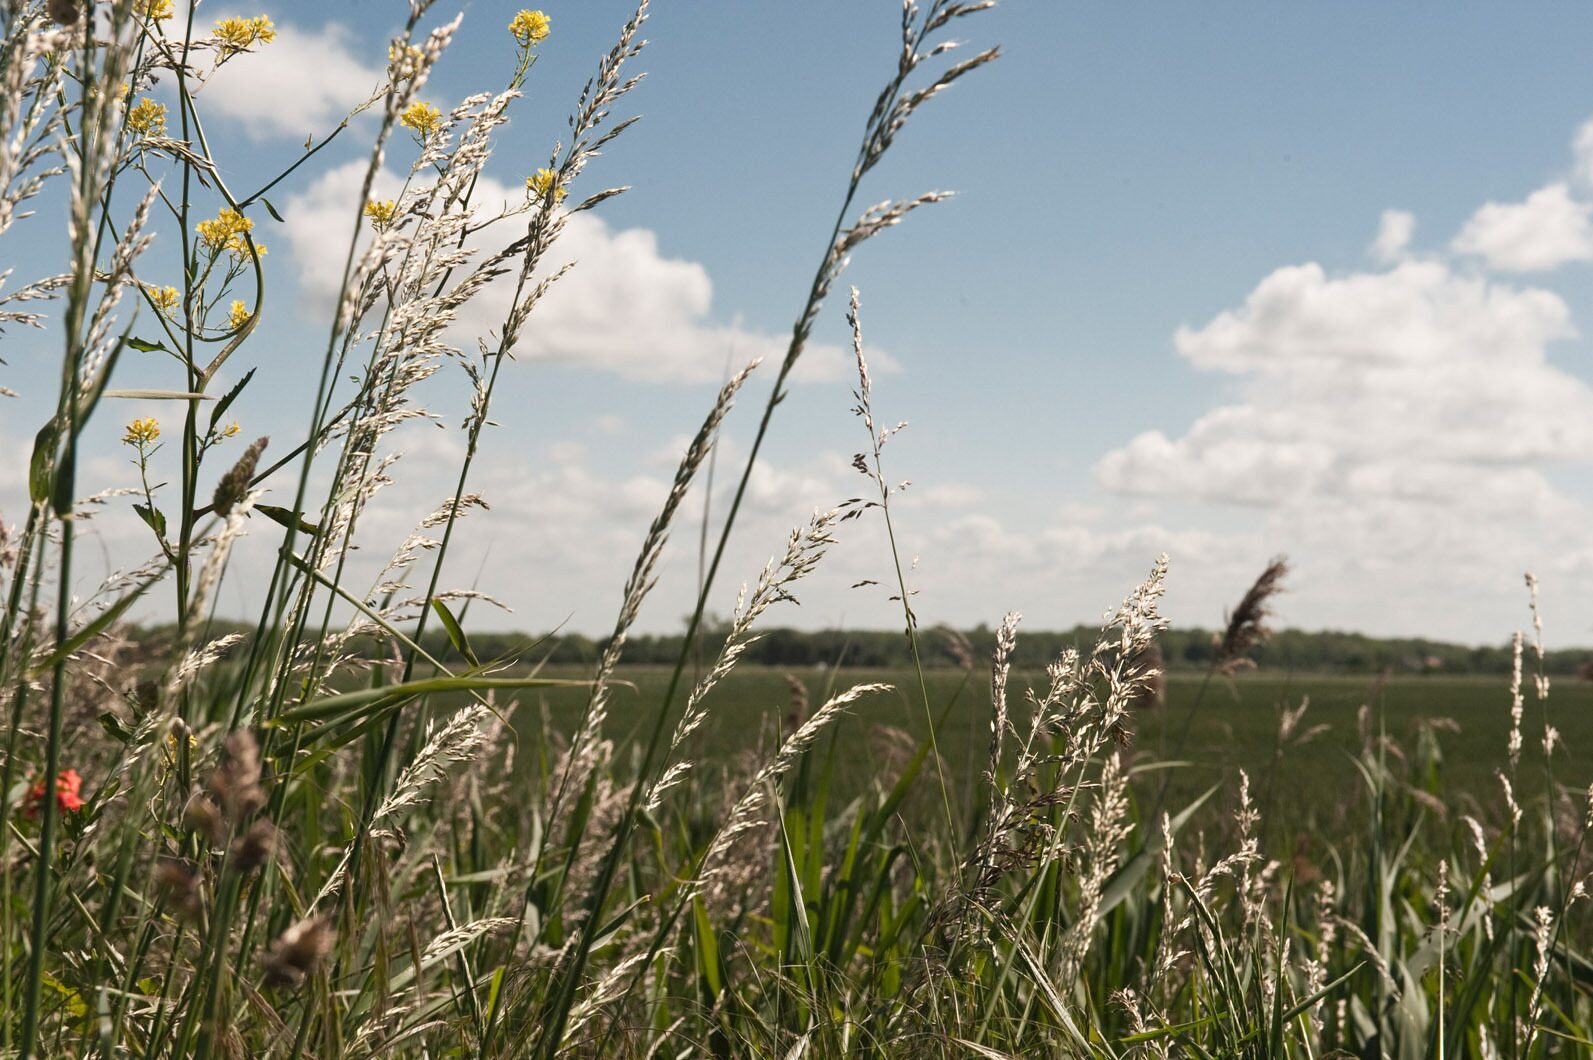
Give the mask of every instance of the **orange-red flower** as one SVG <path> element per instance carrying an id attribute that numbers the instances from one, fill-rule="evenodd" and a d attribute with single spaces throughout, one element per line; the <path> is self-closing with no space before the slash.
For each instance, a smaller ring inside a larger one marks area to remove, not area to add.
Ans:
<path id="1" fill-rule="evenodd" d="M 58 775 L 56 783 L 56 799 L 59 810 L 63 813 L 75 812 L 81 809 L 84 803 L 79 794 L 82 782 L 81 776 L 73 769 L 65 769 Z M 45 782 L 41 780 L 33 785 L 29 792 L 29 804 L 27 812 L 30 817 L 36 817 L 45 794 Z"/>

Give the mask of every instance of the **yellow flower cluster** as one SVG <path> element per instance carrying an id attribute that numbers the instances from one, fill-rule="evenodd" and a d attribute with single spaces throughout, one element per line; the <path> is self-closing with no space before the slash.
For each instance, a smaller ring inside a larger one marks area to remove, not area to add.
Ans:
<path id="1" fill-rule="evenodd" d="M 367 203 L 364 208 L 364 214 L 376 230 L 380 231 L 390 226 L 396 214 L 396 204 L 394 200 L 375 200 Z"/>
<path id="2" fill-rule="evenodd" d="M 257 43 L 269 43 L 275 40 L 275 29 L 269 17 L 263 15 L 252 18 L 233 17 L 220 20 L 215 25 L 215 33 L 225 53 L 234 53 L 243 51 Z"/>
<path id="3" fill-rule="evenodd" d="M 248 321 L 252 314 L 244 302 L 240 300 L 232 300 L 230 307 L 228 325 L 229 330 L 236 330 Z"/>
<path id="4" fill-rule="evenodd" d="M 407 107 L 400 117 L 401 124 L 413 130 L 423 138 L 430 136 L 438 130 L 442 123 L 442 115 L 438 108 L 428 103 L 418 101 Z"/>
<path id="5" fill-rule="evenodd" d="M 230 438 L 235 436 L 240 433 L 241 427 L 237 421 L 233 421 L 229 426 L 223 429 L 220 433 L 220 438 Z"/>
<path id="6" fill-rule="evenodd" d="M 151 417 L 136 419 L 127 425 L 123 440 L 124 444 L 135 446 L 142 449 L 160 437 L 160 428 L 157 420 Z"/>
<path id="7" fill-rule="evenodd" d="M 555 171 L 545 166 L 536 170 L 534 174 L 526 179 L 526 185 L 528 192 L 540 199 L 546 199 L 551 189 L 554 202 L 562 202 L 566 196 L 568 190 L 562 185 L 555 186 L 557 179 L 557 175 Z"/>
<path id="8" fill-rule="evenodd" d="M 199 222 L 195 228 L 205 246 L 213 252 L 228 251 L 240 258 L 247 256 L 248 248 L 245 236 L 252 231 L 253 222 L 229 207 L 221 210 L 216 218 Z M 264 255 L 267 251 L 263 244 L 255 243 L 257 254 Z"/>
<path id="9" fill-rule="evenodd" d="M 157 310 L 164 313 L 170 313 L 177 307 L 181 299 L 181 293 L 177 288 L 170 286 L 158 288 L 147 288 L 146 292 Z"/>
<path id="10" fill-rule="evenodd" d="M 128 128 L 140 136 L 158 136 L 164 134 L 167 110 L 165 105 L 149 98 L 144 98 L 131 108 L 128 114 L 127 123 Z"/>
<path id="11" fill-rule="evenodd" d="M 141 0 L 136 10 L 148 21 L 163 21 L 169 19 L 173 16 L 173 7 L 172 0 Z"/>
<path id="12" fill-rule="evenodd" d="M 547 38 L 550 31 L 550 18 L 540 10 L 521 9 L 509 23 L 508 29 L 521 47 L 529 48 Z"/>

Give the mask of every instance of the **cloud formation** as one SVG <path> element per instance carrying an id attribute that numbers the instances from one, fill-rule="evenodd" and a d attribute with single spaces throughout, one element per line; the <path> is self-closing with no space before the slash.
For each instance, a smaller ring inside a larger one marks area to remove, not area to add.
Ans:
<path id="1" fill-rule="evenodd" d="M 387 80 L 384 68 L 361 61 L 354 53 L 355 34 L 335 21 L 313 31 L 285 23 L 276 24 L 276 41 L 229 60 L 202 89 L 199 98 L 207 113 L 220 114 L 239 124 L 254 140 L 282 137 L 300 139 L 327 131 Z M 218 20 L 229 13 L 217 12 L 214 17 Z"/>
<path id="2" fill-rule="evenodd" d="M 1548 345 L 1574 335 L 1567 305 L 1554 293 L 1459 275 L 1442 263 L 1412 261 L 1385 271 L 1331 277 L 1317 263 L 1281 268 L 1262 280 L 1240 309 L 1223 312 L 1201 328 L 1180 328 L 1174 341 L 1180 354 L 1198 367 L 1238 375 L 1242 400 L 1212 409 L 1178 439 L 1150 430 L 1103 457 L 1097 466 L 1099 480 L 1112 491 L 1271 506 L 1310 497 L 1440 499 L 1464 482 L 1466 495 L 1488 492 L 1502 501 L 1522 496 L 1521 473 L 1544 461 L 1579 459 L 1593 449 L 1593 389 L 1548 362 Z"/>
<path id="3" fill-rule="evenodd" d="M 1469 219 L 1451 244 L 1454 252 L 1480 257 L 1493 269 L 1511 272 L 1549 271 L 1570 262 L 1593 260 L 1593 204 L 1573 199 L 1568 184 L 1556 182 L 1539 189 L 1521 203 L 1486 203 Z"/>
<path id="4" fill-rule="evenodd" d="M 515 351 L 517 357 L 585 366 L 645 381 L 708 382 L 720 380 L 729 357 L 742 364 L 756 356 L 775 364 L 785 355 L 787 337 L 714 319 L 712 281 L 704 264 L 665 255 L 654 232 L 644 228 L 615 229 L 593 212 L 574 214 L 550 255 L 549 270 L 570 261 L 576 265 L 539 304 Z M 323 316 L 334 303 L 349 240 L 355 226 L 357 199 L 366 164 L 357 161 L 331 170 L 289 201 L 283 211 L 305 311 Z M 502 326 L 512 288 L 503 277 L 462 311 L 455 335 L 468 348 L 478 337 Z M 853 371 L 850 352 L 834 345 L 812 344 L 792 377 L 807 382 L 847 379 Z M 475 200 L 485 214 L 522 197 L 522 193 L 488 176 L 477 184 Z M 397 175 L 383 171 L 373 192 L 377 198 L 394 197 L 402 185 Z M 870 351 L 870 368 L 886 372 L 897 366 L 885 351 Z"/>

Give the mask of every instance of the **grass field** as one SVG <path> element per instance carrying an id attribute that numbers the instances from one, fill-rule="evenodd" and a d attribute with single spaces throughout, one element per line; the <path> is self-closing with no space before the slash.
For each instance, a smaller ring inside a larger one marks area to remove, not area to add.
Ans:
<path id="1" fill-rule="evenodd" d="M 470 644 L 464 583 L 498 588 L 501 566 L 458 554 L 455 524 L 487 501 L 477 455 L 505 442 L 487 429 L 515 410 L 494 388 L 567 256 L 566 224 L 625 190 L 594 184 L 584 170 L 630 126 L 649 3 L 638 0 L 554 133 L 548 165 L 513 174 L 504 207 L 486 166 L 513 104 L 518 138 L 540 48 L 560 46 L 547 12 L 524 9 L 500 26 L 493 89 L 454 105 L 427 84 L 460 24 L 414 0 L 368 101 L 276 175 L 213 155 L 200 120 L 227 65 L 297 41 L 263 14 L 212 19 L 190 0 L 0 0 L 0 232 L 34 206 L 54 213 L 63 256 L 31 283 L 0 292 L 0 323 L 38 324 L 61 345 L 58 393 L 26 396 L 26 499 L 0 541 L 0 1056 L 165 1060 L 828 1058 L 1506 1058 L 1593 1055 L 1593 817 L 1579 793 L 1593 771 L 1592 688 L 1565 684 L 1549 700 L 1563 747 L 1546 754 L 1542 703 L 1499 680 L 1364 680 L 1242 672 L 1271 635 L 1269 598 L 1287 588 L 1282 556 L 1230 600 L 1211 663 L 1235 680 L 1173 678 L 1151 708 L 1169 557 L 1149 557 L 1098 638 L 1066 649 L 1045 675 L 1015 673 L 1016 616 L 994 631 L 994 660 L 926 674 L 737 669 L 853 518 L 887 532 L 876 582 L 897 595 L 914 660 L 926 655 L 882 450 L 900 428 L 875 422 L 857 290 L 848 305 L 864 492 L 800 523 L 722 625 L 708 607 L 742 571 L 721 568 L 775 420 L 822 312 L 860 246 L 944 194 L 878 201 L 873 171 L 917 111 L 999 51 L 953 51 L 989 0 L 908 1 L 873 103 L 785 347 L 757 376 L 763 411 L 733 408 L 757 362 L 731 374 L 708 407 L 641 539 L 595 666 L 547 674 L 498 669 Z M 368 141 L 318 371 L 285 366 L 280 338 L 255 329 L 284 312 L 261 256 L 277 189 L 345 128 Z M 704 560 L 673 672 L 626 667 L 625 648 L 663 565 L 679 551 L 730 415 L 753 429 L 730 497 L 696 543 Z M 400 475 L 401 423 L 445 426 L 458 472 L 408 520 L 368 506 Z M 91 513 L 108 503 L 133 509 L 147 560 L 93 588 Z M 244 444 L 226 411 L 258 373 L 300 400 L 289 431 Z M 163 404 L 103 436 L 85 430 L 105 397 Z M 278 542 L 263 586 L 231 552 L 245 535 Z M 250 626 L 213 638 L 210 623 L 241 580 Z M 170 614 L 164 641 L 124 624 L 136 606 Z M 126 467 L 118 487 L 92 495 L 80 468 Z M 462 312 L 489 284 L 508 295 L 483 319 Z M 371 583 L 348 566 L 361 553 L 390 559 Z M 724 636 L 695 666 L 688 648 L 709 627 Z M 1517 674 L 1544 661 L 1518 637 L 1511 647 Z M 66 193 L 30 202 L 52 178 Z"/>
<path id="2" fill-rule="evenodd" d="M 1383 679 L 1317 674 L 1248 673 L 1210 682 L 1168 787 L 1168 807 L 1178 808 L 1213 785 L 1225 785 L 1211 803 L 1215 811 L 1231 809 L 1241 768 L 1247 771 L 1262 801 L 1268 781 L 1277 825 L 1269 838 L 1290 843 L 1300 833 L 1339 838 L 1365 809 L 1355 758 L 1363 748 L 1362 711 L 1373 732 L 1385 732 L 1396 749 L 1413 750 L 1425 731 L 1436 739 L 1442 762 L 1435 777 L 1421 778 L 1455 811 L 1491 821 L 1501 810 L 1496 770 L 1505 768 L 1510 719 L 1508 678 L 1407 676 Z M 820 670 L 795 673 L 813 704 L 854 683 L 885 682 L 897 691 L 867 703 L 835 725 L 821 748 L 836 790 L 851 795 L 870 783 L 887 781 L 928 729 L 913 670 Z M 704 762 L 723 763 L 772 744 L 778 725 L 788 730 L 793 694 L 785 670 L 739 668 L 707 698 L 709 714 L 693 752 Z M 950 704 L 939 743 L 947 781 L 969 805 L 987 756 L 991 703 L 988 673 L 938 669 L 925 672 L 930 701 L 939 710 Z M 1567 680 L 1552 686 L 1548 708 L 1567 752 L 1557 756 L 1555 783 L 1581 791 L 1593 780 L 1593 747 L 1593 684 Z M 1190 709 L 1206 682 L 1198 675 L 1170 675 L 1162 706 L 1137 711 L 1128 748 L 1141 765 L 1170 759 Z M 614 691 L 611 730 L 618 746 L 629 746 L 642 731 L 669 678 L 664 668 L 627 667 Z M 579 689 L 553 689 L 542 693 L 554 730 L 569 733 L 586 702 Z M 1289 744 L 1279 748 L 1280 711 L 1309 704 Z M 1545 786 L 1542 768 L 1522 768 L 1519 785 L 1522 796 L 1539 797 Z M 1524 729 L 1528 744 L 1541 740 L 1542 712 L 1529 694 Z M 1153 800 L 1162 774 L 1145 772 L 1132 787 Z M 1013 674 L 1015 688 L 1043 681 L 1043 674 Z M 521 732 L 534 732 L 532 711 L 521 712 Z M 1329 727 L 1302 744 L 1300 735 L 1316 726 Z M 574 678 L 583 672 L 572 668 L 551 675 Z"/>

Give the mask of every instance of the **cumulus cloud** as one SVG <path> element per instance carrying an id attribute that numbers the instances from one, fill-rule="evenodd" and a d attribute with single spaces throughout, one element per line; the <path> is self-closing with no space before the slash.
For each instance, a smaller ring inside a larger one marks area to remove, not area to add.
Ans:
<path id="1" fill-rule="evenodd" d="M 1560 570 L 1565 591 L 1588 584 L 1577 537 L 1592 512 L 1556 486 L 1551 467 L 1586 460 L 1593 447 L 1593 387 L 1550 362 L 1550 347 L 1575 335 L 1567 305 L 1553 292 L 1464 275 L 1440 261 L 1406 261 L 1384 271 L 1331 275 L 1314 263 L 1278 269 L 1262 280 L 1239 307 L 1175 334 L 1176 351 L 1195 367 L 1235 377 L 1234 395 L 1198 417 L 1183 433 L 1147 430 L 1097 461 L 1096 480 L 1112 493 L 1158 499 L 1153 512 L 1174 505 L 1238 514 L 1273 549 L 1300 559 L 1299 606 L 1318 624 L 1476 638 L 1490 610 L 1507 629 L 1521 570 Z"/>
<path id="2" fill-rule="evenodd" d="M 1391 263 L 1403 257 L 1414 233 L 1415 216 L 1407 210 L 1385 209 L 1380 218 L 1378 234 L 1371 247 L 1371 252 L 1375 259 L 1383 263 Z"/>
<path id="3" fill-rule="evenodd" d="M 591 211 L 573 215 L 550 256 L 552 262 L 576 264 L 539 304 L 516 350 L 517 357 L 583 365 L 641 380 L 703 382 L 721 379 L 728 355 L 741 363 L 758 356 L 775 363 L 784 355 L 787 337 L 716 319 L 713 307 L 713 283 L 704 264 L 666 255 L 655 233 L 645 228 L 616 229 Z M 300 194 L 289 199 L 283 212 L 306 311 L 324 316 L 335 300 L 346 248 L 355 226 L 355 209 L 365 163 L 355 161 L 330 171 Z M 501 325 L 508 308 L 511 286 L 501 280 L 463 310 L 456 332 L 465 346 Z M 853 370 L 850 352 L 835 345 L 814 344 L 806 351 L 793 377 L 803 382 L 847 379 Z M 501 182 L 485 176 L 477 185 L 475 200 L 484 211 L 494 211 L 522 195 Z M 402 184 L 394 174 L 382 172 L 373 192 L 379 198 L 395 196 Z M 870 367 L 886 372 L 897 366 L 885 351 L 871 351 Z"/>
<path id="4" fill-rule="evenodd" d="M 1242 401 L 1206 412 L 1181 438 L 1150 430 L 1108 454 L 1096 466 L 1100 481 L 1114 491 L 1157 495 L 1180 494 L 1236 503 L 1274 505 L 1316 496 L 1438 498 L 1460 489 L 1518 499 L 1521 469 L 1545 461 L 1579 458 L 1593 449 L 1593 389 L 1547 361 L 1549 343 L 1573 335 L 1566 304 L 1552 292 L 1461 276 L 1439 262 L 1407 262 L 1385 272 L 1330 277 L 1316 264 L 1278 269 L 1259 284 L 1241 309 L 1224 312 L 1202 327 L 1179 329 L 1177 351 L 1198 367 L 1240 375 Z"/>
<path id="5" fill-rule="evenodd" d="M 313 31 L 278 22 L 275 42 L 229 60 L 204 87 L 199 96 L 207 112 L 218 113 L 236 122 L 254 139 L 289 137 L 302 140 L 305 136 L 324 134 L 387 79 L 384 68 L 361 61 L 353 52 L 354 34 L 341 24 L 331 23 Z M 228 12 L 216 13 L 218 20 Z"/>
<path id="6" fill-rule="evenodd" d="M 1566 183 L 1556 182 L 1539 189 L 1521 203 L 1486 203 L 1466 222 L 1451 246 L 1458 253 L 1481 257 L 1493 269 L 1516 272 L 1551 270 L 1569 262 L 1593 259 L 1593 204 L 1574 199 Z"/>

